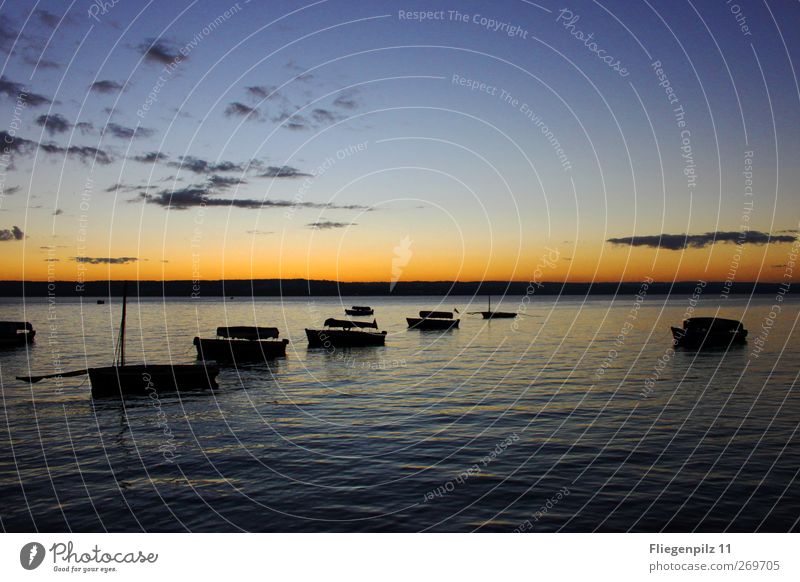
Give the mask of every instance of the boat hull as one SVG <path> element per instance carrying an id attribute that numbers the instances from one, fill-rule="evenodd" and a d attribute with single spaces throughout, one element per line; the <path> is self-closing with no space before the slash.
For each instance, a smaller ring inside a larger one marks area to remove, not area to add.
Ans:
<path id="1" fill-rule="evenodd" d="M 196 336 L 193 341 L 197 351 L 197 357 L 201 360 L 214 360 L 226 362 L 233 361 L 257 361 L 279 357 L 285 357 L 288 339 L 274 340 L 261 340 L 257 341 L 220 339 L 203 339 Z"/>
<path id="2" fill-rule="evenodd" d="M 670 327 L 675 347 L 696 348 L 725 348 L 731 345 L 740 345 L 746 343 L 747 330 L 717 332 L 715 331 L 693 331 L 682 328 Z"/>
<path id="3" fill-rule="evenodd" d="M 27 333 L 20 333 L 12 337 L 6 337 L 0 338 L 0 348 L 11 348 L 24 346 L 24 345 L 33 343 L 35 335 L 35 331 L 31 331 Z"/>
<path id="4" fill-rule="evenodd" d="M 366 310 L 359 310 L 345 309 L 346 315 L 355 316 L 370 316 L 374 315 L 374 309 Z"/>
<path id="5" fill-rule="evenodd" d="M 371 332 L 355 330 L 345 330 L 325 329 L 321 330 L 305 329 L 308 341 L 309 348 L 348 347 L 383 346 L 385 345 L 386 332 Z"/>
<path id="6" fill-rule="evenodd" d="M 445 330 L 458 328 L 460 319 L 442 319 L 420 318 L 406 318 L 409 328 L 421 330 Z"/>
<path id="7" fill-rule="evenodd" d="M 155 365 L 136 365 L 114 366 L 88 369 L 93 398 L 120 397 L 130 395 L 150 396 L 154 393 L 170 392 L 217 388 L 216 377 L 219 371 L 218 367 L 213 365 Z"/>
<path id="8" fill-rule="evenodd" d="M 513 312 L 492 312 L 486 311 L 481 313 L 483 319 L 507 319 L 516 318 L 517 314 Z"/>

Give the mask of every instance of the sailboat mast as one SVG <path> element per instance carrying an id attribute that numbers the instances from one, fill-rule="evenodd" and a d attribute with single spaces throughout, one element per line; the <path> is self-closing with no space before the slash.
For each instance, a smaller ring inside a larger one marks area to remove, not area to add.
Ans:
<path id="1" fill-rule="evenodd" d="M 118 339 L 117 354 L 115 365 L 120 366 L 124 366 L 125 362 L 125 338 L 126 318 L 127 296 L 127 282 L 125 282 L 123 289 L 123 299 L 121 321 Z"/>

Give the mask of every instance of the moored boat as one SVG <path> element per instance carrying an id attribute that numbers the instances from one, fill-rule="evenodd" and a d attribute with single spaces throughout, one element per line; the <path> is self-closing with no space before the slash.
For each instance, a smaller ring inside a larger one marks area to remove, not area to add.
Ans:
<path id="1" fill-rule="evenodd" d="M 364 331 L 368 329 L 378 329 L 377 322 L 362 322 L 330 318 L 324 321 L 325 329 L 305 329 L 308 341 L 308 346 L 312 348 L 381 346 L 385 345 L 386 331 Z"/>
<path id="2" fill-rule="evenodd" d="M 215 379 L 219 372 L 218 366 L 205 364 L 197 365 L 150 364 L 130 365 L 125 364 L 125 342 L 127 295 L 125 290 L 123 297 L 121 323 L 115 353 L 114 365 L 37 376 L 19 377 L 16 378 L 33 384 L 45 379 L 71 377 L 88 374 L 91 385 L 92 398 L 119 397 L 130 395 L 150 396 L 164 392 L 182 391 L 217 387 Z"/>
<path id="3" fill-rule="evenodd" d="M 492 311 L 491 304 L 491 296 L 488 296 L 488 307 L 487 311 L 473 312 L 468 313 L 471 314 L 478 314 L 482 315 L 483 319 L 516 318 L 518 313 L 510 312 Z"/>
<path id="4" fill-rule="evenodd" d="M 746 343 L 747 331 L 738 320 L 710 317 L 695 317 L 684 320 L 682 328 L 671 327 L 675 346 L 691 348 L 720 347 L 728 347 L 729 345 Z"/>
<path id="5" fill-rule="evenodd" d="M 36 333 L 31 323 L 27 322 L 16 322 L 2 321 L 0 324 L 0 347 L 17 347 L 32 343 Z"/>
<path id="6" fill-rule="evenodd" d="M 374 315 L 374 309 L 369 306 L 351 306 L 351 308 L 346 308 L 345 311 L 346 314 L 352 316 L 369 316 Z"/>
<path id="7" fill-rule="evenodd" d="M 279 339 L 279 330 L 273 327 L 235 326 L 233 327 L 218 327 L 216 331 L 217 338 L 205 338 L 195 337 L 193 343 L 197 350 L 198 359 L 205 360 L 230 361 L 248 361 L 259 360 L 285 356 L 288 339 Z"/>
<path id="8" fill-rule="evenodd" d="M 457 328 L 460 320 L 454 317 L 453 312 L 441 311 L 419 311 L 419 318 L 407 318 L 408 327 L 421 330 L 445 330 Z"/>

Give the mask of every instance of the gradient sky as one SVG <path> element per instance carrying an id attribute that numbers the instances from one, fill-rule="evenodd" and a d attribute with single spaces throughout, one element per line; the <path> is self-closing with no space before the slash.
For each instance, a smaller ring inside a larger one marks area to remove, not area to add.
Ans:
<path id="1" fill-rule="evenodd" d="M 0 279 L 191 279 L 301 277 L 362 281 L 401 280 L 688 280 L 800 280 L 787 266 L 800 219 L 799 174 L 800 93 L 795 67 L 800 51 L 798 2 L 716 2 L 393 2 L 140 2 L 4 2 L 0 8 L 1 111 Z M 671 104 L 653 62 L 659 61 L 677 100 Z M 417 21 L 408 13 L 436 10 L 435 18 Z M 752 165 L 752 195 L 742 173 Z M 680 128 L 674 109 L 680 105 L 686 113 Z"/>

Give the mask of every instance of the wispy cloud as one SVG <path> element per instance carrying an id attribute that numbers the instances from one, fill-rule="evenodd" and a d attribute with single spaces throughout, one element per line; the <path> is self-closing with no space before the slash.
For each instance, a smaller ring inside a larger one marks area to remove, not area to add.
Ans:
<path id="1" fill-rule="evenodd" d="M 63 116 L 57 113 L 53 113 L 48 115 L 41 115 L 35 120 L 38 125 L 44 128 L 47 133 L 51 135 L 67 132 L 72 128 L 72 124 Z"/>
<path id="2" fill-rule="evenodd" d="M 251 119 L 258 119 L 260 116 L 259 112 L 257 108 L 250 107 L 240 102 L 231 102 L 225 109 L 223 114 L 227 117 L 239 117 Z"/>
<path id="3" fill-rule="evenodd" d="M 357 223 L 349 223 L 330 221 L 316 221 L 318 222 L 309 223 L 306 225 L 308 228 L 321 230 L 334 229 L 345 228 L 351 226 L 355 226 Z"/>
<path id="4" fill-rule="evenodd" d="M 713 231 L 695 235 L 685 234 L 668 234 L 613 238 L 609 238 L 606 242 L 616 245 L 623 245 L 637 247 L 662 248 L 668 250 L 683 250 L 689 248 L 703 248 L 718 243 L 736 243 L 760 245 L 771 243 L 780 243 L 793 242 L 796 237 L 792 235 L 774 235 L 756 230 L 742 231 Z"/>
<path id="5" fill-rule="evenodd" d="M 169 64 L 174 61 L 185 60 L 189 57 L 181 56 L 178 50 L 165 41 L 150 39 L 139 45 L 139 49 L 147 61 L 159 64 Z"/>
<path id="6" fill-rule="evenodd" d="M 120 139 L 133 139 L 134 137 L 143 138 L 150 137 L 155 134 L 154 130 L 138 126 L 133 128 L 114 123 L 109 123 L 104 127 L 104 132 Z"/>
<path id="7" fill-rule="evenodd" d="M 312 176 L 311 174 L 303 172 L 293 167 L 284 165 L 284 166 L 268 166 L 265 171 L 258 174 L 259 177 L 270 178 L 295 178 Z"/>
<path id="8" fill-rule="evenodd" d="M 132 159 L 137 162 L 146 163 L 165 162 L 169 159 L 168 155 L 161 152 L 146 152 L 146 153 L 134 156 Z"/>
<path id="9" fill-rule="evenodd" d="M 9 153 L 16 155 L 20 155 L 29 154 L 35 151 L 37 147 L 45 153 L 52 154 L 59 154 L 77 158 L 85 163 L 93 161 L 103 165 L 109 164 L 113 161 L 113 157 L 107 152 L 90 146 L 79 146 L 73 145 L 65 147 L 52 143 L 41 143 L 16 136 L 11 135 L 5 131 L 0 131 L 0 143 L 4 143 Z"/>
<path id="10" fill-rule="evenodd" d="M 109 80 L 101 80 L 95 82 L 90 86 L 90 90 L 99 93 L 104 94 L 108 94 L 115 93 L 121 90 L 123 86 L 115 81 Z"/>
<path id="11" fill-rule="evenodd" d="M 78 257 L 72 257 L 71 260 L 78 263 L 95 265 L 106 264 L 113 265 L 133 263 L 138 261 L 138 258 L 134 257 L 89 257 L 82 256 Z"/>
<path id="12" fill-rule="evenodd" d="M 27 104 L 35 107 L 50 104 L 51 100 L 39 94 L 32 92 L 28 92 L 24 86 L 16 82 L 10 80 L 4 76 L 0 76 L 0 94 L 15 101 L 20 98 Z"/>

